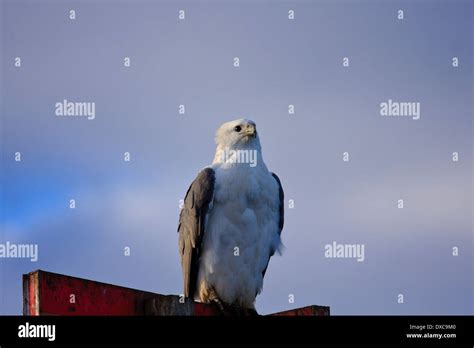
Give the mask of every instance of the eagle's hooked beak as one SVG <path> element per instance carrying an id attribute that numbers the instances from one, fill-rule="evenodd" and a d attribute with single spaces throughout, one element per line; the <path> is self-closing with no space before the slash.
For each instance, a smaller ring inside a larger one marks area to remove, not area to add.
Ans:
<path id="1" fill-rule="evenodd" d="M 245 134 L 245 135 L 250 137 L 256 138 L 257 134 L 256 125 L 252 123 L 247 124 Z"/>

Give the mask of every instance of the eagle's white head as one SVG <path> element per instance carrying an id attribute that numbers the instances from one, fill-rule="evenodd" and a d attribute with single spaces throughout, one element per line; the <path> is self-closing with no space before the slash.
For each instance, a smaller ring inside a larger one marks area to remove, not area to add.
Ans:
<path id="1" fill-rule="evenodd" d="M 216 133 L 215 140 L 218 147 L 223 148 L 229 148 L 235 150 L 245 148 L 260 148 L 260 144 L 258 135 L 256 125 L 253 121 L 246 119 L 238 119 L 236 120 L 230 121 L 223 124 L 219 127 Z"/>
<path id="2" fill-rule="evenodd" d="M 214 163 L 222 163 L 222 158 L 227 154 L 237 151 L 252 151 L 261 156 L 261 146 L 255 122 L 243 118 L 223 123 L 216 132 L 215 141 L 217 145 Z"/>

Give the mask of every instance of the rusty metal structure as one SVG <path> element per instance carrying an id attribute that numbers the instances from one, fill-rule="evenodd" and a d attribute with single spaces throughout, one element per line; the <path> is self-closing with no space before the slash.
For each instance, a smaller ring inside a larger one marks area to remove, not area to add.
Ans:
<path id="1" fill-rule="evenodd" d="M 102 316 L 125 316 L 158 315 L 165 316 L 169 315 L 188 316 L 209 316 L 220 315 L 220 313 L 214 306 L 197 302 L 174 295 L 163 295 L 129 288 L 60 274 L 37 270 L 23 275 L 23 315 L 32 316 L 48 315 L 77 316 L 91 315 Z M 314 305 L 270 314 L 274 316 L 330 316 L 330 308 L 326 306 L 319 306 Z"/>

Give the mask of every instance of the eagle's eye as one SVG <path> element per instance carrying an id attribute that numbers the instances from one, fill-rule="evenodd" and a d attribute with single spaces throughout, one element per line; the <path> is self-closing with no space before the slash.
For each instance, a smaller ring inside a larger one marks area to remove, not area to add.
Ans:
<path id="1" fill-rule="evenodd" d="M 235 126 L 234 129 L 234 131 L 239 132 L 241 131 L 241 126 Z"/>

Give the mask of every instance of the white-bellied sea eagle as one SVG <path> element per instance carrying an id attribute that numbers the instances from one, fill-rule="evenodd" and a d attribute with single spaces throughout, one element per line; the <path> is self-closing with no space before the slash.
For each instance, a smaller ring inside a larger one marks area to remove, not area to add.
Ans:
<path id="1" fill-rule="evenodd" d="M 281 249 L 281 234 L 284 218 L 284 195 L 281 183 L 277 175 L 268 170 L 263 160 L 260 142 L 255 123 L 246 119 L 237 119 L 223 124 L 217 131 L 215 139 L 217 146 L 213 163 L 199 172 L 187 191 L 179 220 L 179 246 L 184 282 L 184 295 L 197 301 L 216 304 L 221 311 L 225 312 L 232 308 L 234 313 L 255 314 L 255 299 L 262 289 L 264 277 L 271 257 Z"/>

